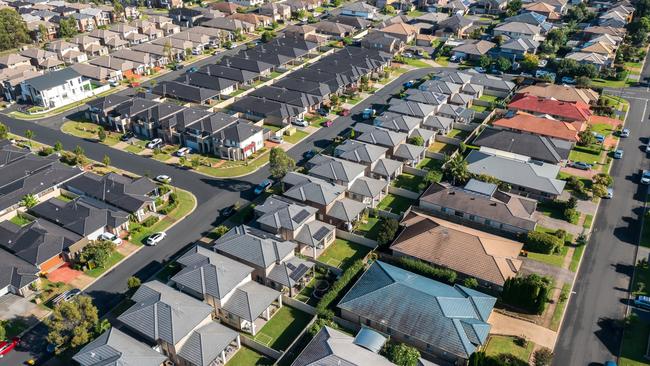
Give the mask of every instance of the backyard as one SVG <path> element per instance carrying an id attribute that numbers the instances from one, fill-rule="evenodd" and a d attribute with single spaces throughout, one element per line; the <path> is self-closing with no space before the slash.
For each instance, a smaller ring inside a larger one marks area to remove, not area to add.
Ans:
<path id="1" fill-rule="evenodd" d="M 397 214 L 400 214 L 406 211 L 416 201 L 400 196 L 388 193 L 384 198 L 379 204 L 377 208 L 386 211 Z"/>
<path id="2" fill-rule="evenodd" d="M 336 238 L 334 243 L 329 246 L 318 258 L 318 261 L 325 263 L 331 266 L 345 270 L 357 260 L 364 258 L 371 249 L 371 248 L 342 239 Z"/>
<path id="3" fill-rule="evenodd" d="M 356 233 L 367 238 L 372 240 L 376 240 L 380 227 L 379 222 L 379 218 L 373 217 L 368 217 L 365 221 L 360 223 L 356 229 Z"/>
<path id="4" fill-rule="evenodd" d="M 404 173 L 396 177 L 396 178 L 392 183 L 393 187 L 405 189 L 414 192 L 420 192 L 424 181 L 423 177 L 414 175 L 408 173 Z"/>
<path id="5" fill-rule="evenodd" d="M 261 354 L 251 349 L 246 347 L 242 347 L 226 364 L 228 366 L 255 366 L 253 365 L 265 366 L 272 365 L 273 361 Z"/>
<path id="6" fill-rule="evenodd" d="M 285 305 L 274 314 L 271 319 L 262 327 L 254 338 L 258 342 L 280 351 L 285 350 L 308 324 L 313 316 L 291 307 Z"/>
<path id="7" fill-rule="evenodd" d="M 442 167 L 445 161 L 441 160 L 428 158 L 424 158 L 417 166 L 418 170 L 419 169 L 427 170 L 442 171 Z"/>
<path id="8" fill-rule="evenodd" d="M 441 142 L 440 141 L 436 141 L 430 145 L 427 151 L 443 154 L 450 155 L 457 150 L 458 146 Z"/>

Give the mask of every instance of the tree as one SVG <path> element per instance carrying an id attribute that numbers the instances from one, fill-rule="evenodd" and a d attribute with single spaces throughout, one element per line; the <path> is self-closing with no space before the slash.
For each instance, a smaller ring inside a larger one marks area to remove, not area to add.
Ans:
<path id="1" fill-rule="evenodd" d="M 522 1 L 520 0 L 513 0 L 508 3 L 508 4 L 506 8 L 506 12 L 507 16 L 514 16 L 521 9 L 522 5 Z"/>
<path id="2" fill-rule="evenodd" d="M 116 16 L 116 17 L 121 18 L 124 14 L 125 16 L 125 11 L 124 7 L 120 1 L 114 0 L 113 3 L 113 11 Z"/>
<path id="3" fill-rule="evenodd" d="M 467 163 L 459 153 L 452 158 L 447 159 L 444 168 L 444 172 L 447 177 L 452 180 L 453 185 L 459 184 L 463 184 L 470 178 L 470 174 L 468 170 Z"/>
<path id="4" fill-rule="evenodd" d="M 593 183 L 607 187 L 611 186 L 613 183 L 613 177 L 606 173 L 600 173 L 592 177 Z"/>
<path id="5" fill-rule="evenodd" d="M 104 268 L 108 264 L 109 260 L 115 249 L 115 244 L 109 241 L 105 241 L 98 241 L 88 244 L 80 254 L 78 261 L 82 266 L 86 266 L 90 269 L 95 268 Z"/>
<path id="6" fill-rule="evenodd" d="M 476 278 L 470 277 L 468 278 L 467 278 L 463 281 L 463 285 L 466 287 L 471 288 L 473 289 L 478 287 L 479 285 L 478 281 Z"/>
<path id="7" fill-rule="evenodd" d="M 201 162 L 199 157 L 197 156 L 193 156 L 190 161 L 190 163 L 193 169 L 197 169 L 200 165 Z"/>
<path id="8" fill-rule="evenodd" d="M 408 139 L 408 143 L 414 145 L 418 146 L 422 146 L 424 145 L 424 141 L 423 137 L 419 136 L 413 136 Z"/>
<path id="9" fill-rule="evenodd" d="M 62 18 L 59 23 L 59 32 L 58 34 L 59 38 L 69 38 L 74 36 L 78 33 L 77 22 L 72 16 L 67 18 Z"/>
<path id="10" fill-rule="evenodd" d="M 184 156 L 183 156 L 179 158 L 178 162 L 181 167 L 183 167 L 187 165 L 187 158 Z"/>
<path id="11" fill-rule="evenodd" d="M 0 323 L 0 339 L 3 339 L 3 341 L 6 337 L 6 331 L 3 323 Z"/>
<path id="12" fill-rule="evenodd" d="M 267 43 L 274 39 L 276 36 L 275 32 L 271 31 L 264 31 L 261 36 L 261 38 L 262 42 Z"/>
<path id="13" fill-rule="evenodd" d="M 537 314 L 541 314 L 544 310 L 551 287 L 552 280 L 548 277 L 542 276 L 535 274 L 531 274 L 524 277 L 510 278 L 505 281 L 501 297 L 505 303 L 530 311 Z"/>
<path id="14" fill-rule="evenodd" d="M 84 149 L 78 145 L 74 148 L 73 152 L 75 160 L 77 165 L 85 165 L 86 161 L 86 158 Z"/>
<path id="15" fill-rule="evenodd" d="M 391 243 L 395 236 L 399 227 L 399 224 L 397 220 L 390 218 L 386 218 L 382 217 L 379 222 L 380 228 L 377 235 L 377 242 L 381 245 L 386 245 Z"/>
<path id="16" fill-rule="evenodd" d="M 395 8 L 391 5 L 385 5 L 382 10 L 382 13 L 385 14 L 394 14 L 396 12 Z"/>
<path id="17" fill-rule="evenodd" d="M 49 39 L 49 33 L 47 29 L 44 24 L 39 24 L 38 29 L 38 41 L 40 41 L 42 43 L 46 43 Z"/>
<path id="18" fill-rule="evenodd" d="M 32 146 L 32 139 L 33 139 L 35 135 L 33 131 L 28 129 L 28 130 L 25 131 L 25 136 L 28 140 L 30 147 Z"/>
<path id="19" fill-rule="evenodd" d="M 30 36 L 26 24 L 19 13 L 15 10 L 11 8 L 4 8 L 0 10 L 0 50 L 4 50 L 16 48 L 22 44 L 30 41 Z"/>
<path id="20" fill-rule="evenodd" d="M 111 161 L 110 157 L 106 154 L 105 154 L 102 160 L 103 165 L 107 167 L 110 165 Z"/>
<path id="21" fill-rule="evenodd" d="M 97 133 L 97 134 L 99 141 L 105 141 L 107 134 L 105 130 L 102 126 L 98 126 Z"/>
<path id="22" fill-rule="evenodd" d="M 607 186 L 600 184 L 593 184 L 592 188 L 592 192 L 595 197 L 606 197 L 608 193 L 607 188 Z"/>
<path id="23" fill-rule="evenodd" d="M 73 301 L 61 301 L 55 307 L 51 315 L 45 320 L 45 324 L 48 328 L 47 341 L 55 346 L 55 353 L 60 354 L 69 348 L 75 349 L 89 342 L 95 334 L 96 327 L 99 323 L 98 310 L 93 304 L 91 298 L 85 295 L 80 295 Z"/>
<path id="24" fill-rule="evenodd" d="M 134 291 L 138 289 L 136 288 L 139 288 L 141 284 L 141 280 L 138 277 L 132 276 L 127 279 L 127 286 L 129 290 Z"/>
<path id="25" fill-rule="evenodd" d="M 273 147 L 270 152 L 269 163 L 271 174 L 274 178 L 280 178 L 284 177 L 287 173 L 294 170 L 296 164 L 294 159 L 289 156 L 285 151 L 277 147 Z"/>
<path id="26" fill-rule="evenodd" d="M 486 55 L 482 55 L 479 59 L 478 62 L 478 66 L 482 67 L 483 68 L 488 68 L 492 62 L 492 58 Z"/>
<path id="27" fill-rule="evenodd" d="M 388 346 L 387 357 L 390 361 L 399 366 L 417 366 L 420 358 L 420 352 L 416 348 L 401 343 L 397 344 L 392 344 Z"/>
<path id="28" fill-rule="evenodd" d="M 534 352 L 533 357 L 533 362 L 534 366 L 548 366 L 551 364 L 553 357 L 553 353 L 550 349 L 543 347 Z"/>
<path id="29" fill-rule="evenodd" d="M 0 124 L 0 139 L 4 140 L 9 138 L 9 129 L 5 124 L 1 123 Z"/>
<path id="30" fill-rule="evenodd" d="M 492 38 L 493 42 L 500 46 L 504 43 L 504 36 L 502 35 L 498 35 Z"/>
<path id="31" fill-rule="evenodd" d="M 54 145 L 54 151 L 58 152 L 63 150 L 63 146 L 61 142 L 59 141 L 57 141 Z"/>
<path id="32" fill-rule="evenodd" d="M 504 72 L 510 69 L 512 66 L 511 62 L 506 58 L 504 57 L 499 57 L 496 62 L 496 65 L 499 70 Z"/>
<path id="33" fill-rule="evenodd" d="M 576 86 L 580 88 L 587 88 L 591 87 L 591 79 L 588 77 L 584 76 L 580 76 L 576 78 Z"/>
<path id="34" fill-rule="evenodd" d="M 578 134 L 579 140 L 578 145 L 584 146 L 588 146 L 596 143 L 597 142 L 596 138 L 593 133 L 592 130 L 591 126 L 589 126 L 584 130 L 579 132 Z"/>
<path id="35" fill-rule="evenodd" d="M 533 54 L 526 54 L 520 64 L 520 65 L 523 69 L 527 71 L 531 71 L 535 70 L 538 66 L 539 62 L 539 58 L 537 55 Z"/>
<path id="36" fill-rule="evenodd" d="M 484 29 L 483 27 L 477 27 L 472 30 L 469 36 L 472 39 L 477 39 L 475 40 L 481 39 L 482 35 L 483 35 Z"/>
<path id="37" fill-rule="evenodd" d="M 342 0 L 331 0 L 330 3 L 332 7 L 337 7 L 341 6 L 342 2 Z"/>
<path id="38" fill-rule="evenodd" d="M 305 9 L 301 9 L 295 12 L 295 16 L 296 20 L 302 20 L 306 18 L 307 18 L 308 13 L 307 12 Z"/>
<path id="39" fill-rule="evenodd" d="M 442 174 L 440 171 L 436 170 L 431 170 L 426 173 L 426 174 L 423 179 L 425 185 L 427 186 L 435 182 L 436 183 L 440 182 L 442 179 Z"/>
<path id="40" fill-rule="evenodd" d="M 219 237 L 223 236 L 225 234 L 229 231 L 229 228 L 227 226 L 223 225 L 219 225 L 214 229 L 214 233 Z"/>
<path id="41" fill-rule="evenodd" d="M 531 231 L 526 235 L 526 239 L 524 249 L 528 251 L 545 254 L 550 254 L 554 253 L 557 249 L 563 245 L 563 240 L 554 235 L 544 232 L 535 231 Z"/>
<path id="42" fill-rule="evenodd" d="M 39 201 L 38 201 L 37 197 L 32 194 L 26 194 L 21 200 L 19 204 L 23 207 L 29 209 L 33 207 L 38 204 Z"/>
<path id="43" fill-rule="evenodd" d="M 341 101 L 339 96 L 335 94 L 334 94 L 330 96 L 330 105 L 333 107 L 337 107 L 340 103 Z"/>

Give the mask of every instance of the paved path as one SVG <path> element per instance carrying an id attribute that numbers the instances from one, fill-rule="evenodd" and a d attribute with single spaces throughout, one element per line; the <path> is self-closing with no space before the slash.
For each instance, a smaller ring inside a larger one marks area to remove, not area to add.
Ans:
<path id="1" fill-rule="evenodd" d="M 546 348 L 553 349 L 557 337 L 557 333 L 549 329 L 533 323 L 515 318 L 496 312 L 492 312 L 488 322 L 492 327 L 489 334 L 516 336 L 525 336 L 526 339 Z"/>
<path id="2" fill-rule="evenodd" d="M 534 273 L 542 275 L 546 275 L 554 278 L 565 283 L 571 283 L 575 275 L 576 274 L 567 269 L 551 265 L 531 259 L 527 258 L 523 258 L 523 264 L 520 271 L 523 274 L 530 274 Z"/>

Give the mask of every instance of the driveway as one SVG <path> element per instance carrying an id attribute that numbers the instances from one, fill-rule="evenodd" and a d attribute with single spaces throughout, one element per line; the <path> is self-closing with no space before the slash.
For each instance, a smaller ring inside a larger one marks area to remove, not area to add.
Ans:
<path id="1" fill-rule="evenodd" d="M 492 327 L 490 330 L 490 334 L 515 336 L 523 336 L 528 340 L 533 342 L 538 345 L 551 349 L 553 349 L 557 338 L 557 333 L 551 330 L 533 323 L 504 315 L 495 311 L 493 311 L 488 320 L 488 322 Z"/>
<path id="2" fill-rule="evenodd" d="M 536 211 L 533 215 L 533 219 L 537 220 L 539 226 L 547 228 L 556 229 L 562 229 L 572 234 L 574 238 L 575 238 L 584 231 L 582 226 L 572 224 L 564 220 L 556 219 L 542 214 Z"/>
<path id="3" fill-rule="evenodd" d="M 523 262 L 522 266 L 520 270 L 521 274 L 519 275 L 535 274 L 544 275 L 552 277 L 556 279 L 565 283 L 572 283 L 575 274 L 567 269 L 554 266 L 541 262 L 524 257 L 522 257 Z"/>

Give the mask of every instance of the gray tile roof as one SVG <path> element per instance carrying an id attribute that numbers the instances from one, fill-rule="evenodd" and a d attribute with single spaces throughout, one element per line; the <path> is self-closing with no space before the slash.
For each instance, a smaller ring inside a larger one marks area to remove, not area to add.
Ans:
<path id="1" fill-rule="evenodd" d="M 366 197 L 374 198 L 379 196 L 379 194 L 388 186 L 388 182 L 383 180 L 379 180 L 367 177 L 361 177 L 355 181 L 349 191 L 356 194 Z"/>
<path id="2" fill-rule="evenodd" d="M 294 231 L 300 228 L 307 221 L 315 217 L 317 209 L 291 200 L 287 198 L 272 195 L 265 200 L 264 204 L 255 207 L 255 213 L 257 223 L 277 230 L 284 229 Z"/>
<path id="3" fill-rule="evenodd" d="M 44 218 L 61 226 L 75 233 L 84 237 L 106 227 L 116 228 L 129 221 L 129 213 L 112 207 L 102 202 L 91 200 L 82 196 L 69 201 L 64 201 L 57 198 L 52 198 L 35 206 L 30 209 L 36 216 Z"/>
<path id="4" fill-rule="evenodd" d="M 438 80 L 427 80 L 418 87 L 420 91 L 426 91 L 437 94 L 450 95 L 459 91 L 462 85 L 450 81 Z M 410 94 L 416 94 L 416 91 L 410 91 Z"/>
<path id="5" fill-rule="evenodd" d="M 17 256 L 2 249 L 0 249 L 0 289 L 4 289 L 8 286 L 12 286 L 16 289 L 20 289 L 37 280 L 38 278 L 39 269 L 34 265 L 29 263 Z"/>
<path id="6" fill-rule="evenodd" d="M 536 190 L 553 195 L 560 195 L 564 189 L 566 182 L 556 178 L 560 170 L 559 166 L 551 164 L 539 162 L 518 160 L 504 157 L 476 150 L 474 150 L 467 156 L 468 168 L 469 172 L 476 174 L 487 174 L 507 183 Z"/>
<path id="7" fill-rule="evenodd" d="M 179 356 L 197 366 L 210 366 L 232 342 L 236 340 L 238 336 L 237 332 L 218 323 L 213 321 L 193 331 L 178 353 Z"/>
<path id="8" fill-rule="evenodd" d="M 366 204 L 347 198 L 342 198 L 344 199 L 337 200 L 327 213 L 328 216 L 341 220 L 345 222 L 352 222 L 367 208 Z"/>
<path id="9" fill-rule="evenodd" d="M 446 103 L 448 98 L 448 94 L 439 93 L 433 90 L 407 89 L 405 100 L 433 105 L 440 105 Z"/>
<path id="10" fill-rule="evenodd" d="M 357 123 L 354 127 L 356 132 L 361 132 L 361 135 L 356 137 L 357 140 L 363 142 L 392 148 L 406 141 L 407 135 L 403 133 L 392 131 L 379 127 L 361 123 Z"/>
<path id="11" fill-rule="evenodd" d="M 297 284 L 305 275 L 310 270 L 316 265 L 313 262 L 307 261 L 297 257 L 293 257 L 286 261 L 275 265 L 268 275 L 267 278 L 288 288 L 291 288 Z"/>
<path id="12" fill-rule="evenodd" d="M 261 268 L 268 268 L 277 262 L 283 259 L 293 252 L 297 245 L 291 242 L 283 240 L 271 234 L 245 225 L 241 225 L 233 228 L 228 232 L 214 242 L 214 249 L 219 252 L 248 264 Z"/>
<path id="13" fill-rule="evenodd" d="M 149 346 L 134 339 L 116 328 L 112 327 L 82 348 L 78 353 L 73 356 L 73 360 L 82 366 L 160 366 L 168 357 L 155 351 Z"/>
<path id="14" fill-rule="evenodd" d="M 309 175 L 315 176 L 326 180 L 343 182 L 346 184 L 350 184 L 360 175 L 362 175 L 366 167 L 363 165 L 324 155 L 317 155 L 307 162 L 309 170 Z"/>
<path id="15" fill-rule="evenodd" d="M 430 344 L 444 351 L 466 359 L 480 346 L 484 344 L 489 334 L 490 325 L 486 322 L 496 302 L 495 298 L 459 285 L 452 287 L 377 260 L 360 278 L 339 303 L 338 307 L 374 322 L 384 324 L 388 327 L 417 340 Z"/>
<path id="16" fill-rule="evenodd" d="M 404 144 L 400 144 L 395 151 L 394 156 L 400 158 L 407 160 L 415 160 L 418 158 L 422 157 L 422 155 L 426 149 L 424 146 L 419 146 L 406 143 Z"/>
<path id="17" fill-rule="evenodd" d="M 358 163 L 366 165 L 369 165 L 385 155 L 387 150 L 386 148 L 370 144 L 368 144 L 352 140 L 347 140 L 342 144 L 337 146 L 334 152 L 334 155 L 339 158 Z"/>
<path id="18" fill-rule="evenodd" d="M 204 88 L 214 89 L 220 92 L 228 88 L 235 86 L 237 82 L 236 81 L 216 76 L 209 75 L 201 72 L 195 72 L 193 73 L 186 74 L 185 78 L 185 82 L 192 85 Z"/>
<path id="19" fill-rule="evenodd" d="M 259 126 L 254 125 L 244 120 L 238 120 L 236 123 L 231 124 L 224 128 L 219 131 L 220 137 L 223 140 L 229 140 L 238 142 L 242 142 L 256 134 L 262 132 L 263 128 Z"/>
<path id="20" fill-rule="evenodd" d="M 392 177 L 397 172 L 399 168 L 403 166 L 403 163 L 399 161 L 385 158 L 377 160 L 377 163 L 373 166 L 371 171 L 376 174 L 380 175 L 384 177 Z"/>
<path id="21" fill-rule="evenodd" d="M 416 128 L 422 123 L 422 119 L 406 115 L 391 112 L 387 112 L 378 117 L 374 119 L 373 124 L 392 131 L 403 132 L 407 133 Z M 445 98 L 446 101 L 446 95 Z"/>
<path id="22" fill-rule="evenodd" d="M 416 128 L 410 135 L 409 137 L 413 137 L 418 136 L 422 137 L 424 141 L 428 141 L 434 137 L 435 136 L 435 132 L 431 130 L 427 129 L 420 128 Z"/>
<path id="23" fill-rule="evenodd" d="M 392 99 L 389 106 L 388 111 L 407 115 L 420 118 L 424 118 L 435 113 L 437 108 L 431 105 L 417 102 L 414 102 L 406 100 Z"/>
<path id="24" fill-rule="evenodd" d="M 277 291 L 253 281 L 250 281 L 237 288 L 233 294 L 224 305 L 223 308 L 227 311 L 251 322 L 258 318 L 273 302 L 281 296 L 281 293 Z"/>
<path id="25" fill-rule="evenodd" d="M 487 128 L 471 143 L 477 146 L 490 148 L 522 155 L 528 156 L 534 159 L 555 164 L 568 159 L 572 145 L 570 142 L 527 133 L 490 128 Z"/>
<path id="26" fill-rule="evenodd" d="M 449 130 L 453 126 L 454 120 L 448 117 L 437 115 L 433 115 L 435 116 L 430 116 L 425 119 L 422 126 L 435 130 L 440 130 L 444 131 Z"/>
<path id="27" fill-rule="evenodd" d="M 170 81 L 163 81 L 155 86 L 152 91 L 155 94 L 165 97 L 169 97 L 185 101 L 189 101 L 195 103 L 203 103 L 211 99 L 217 98 L 220 94 L 220 92 L 214 89 L 209 89 L 192 85 L 189 85 L 184 82 Z"/>
<path id="28" fill-rule="evenodd" d="M 156 189 L 156 186 L 151 179 L 144 177 L 134 179 L 114 173 L 110 173 L 102 176 L 88 172 L 80 176 L 67 182 L 65 186 L 75 193 L 79 192 L 91 197 L 104 201 L 112 205 L 131 213 L 136 211 L 146 204 L 155 200 L 148 195 Z"/>
<path id="29" fill-rule="evenodd" d="M 181 290 L 189 289 L 196 293 L 213 296 L 214 298 L 221 299 L 231 292 L 240 283 L 252 274 L 253 268 L 198 245 L 195 246 L 177 260 L 179 264 L 183 265 L 183 269 L 171 278 Z"/>
<path id="30" fill-rule="evenodd" d="M 41 91 L 48 90 L 55 87 L 59 86 L 69 81 L 77 78 L 81 76 L 80 74 L 71 68 L 65 68 L 60 70 L 47 73 L 47 74 L 28 79 L 24 81 L 26 84 L 30 85 L 35 89 Z"/>
<path id="31" fill-rule="evenodd" d="M 335 227 L 322 221 L 315 220 L 308 223 L 302 227 L 294 239 L 298 242 L 313 247 L 318 247 L 321 249 L 323 248 L 319 246 L 324 238 L 332 233 L 336 230 Z"/>
<path id="32" fill-rule="evenodd" d="M 303 202 L 312 202 L 319 205 L 328 205 L 343 194 L 345 191 L 345 187 L 314 177 L 294 172 L 289 172 L 283 179 L 283 183 L 292 186 L 284 192 L 284 196 Z"/>
<path id="33" fill-rule="evenodd" d="M 117 318 L 127 326 L 141 334 L 151 341 L 162 340 L 170 344 L 175 345 L 212 314 L 213 310 L 212 306 L 208 305 L 162 283 L 157 281 L 151 281 L 141 285 L 131 299 L 136 303 Z"/>
<path id="34" fill-rule="evenodd" d="M 204 73 L 209 75 L 232 80 L 236 81 L 241 83 L 250 81 L 254 79 L 259 76 L 259 73 L 250 71 L 237 69 L 221 65 L 210 64 L 204 66 L 200 68 L 198 72 Z"/>
<path id="35" fill-rule="evenodd" d="M 9 221 L 0 222 L 0 245 L 29 263 L 38 266 L 55 256 L 59 255 L 72 245 L 81 240 L 81 236 L 43 219 L 37 219 L 26 225 L 20 227 Z"/>

